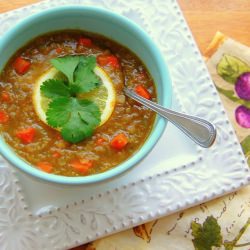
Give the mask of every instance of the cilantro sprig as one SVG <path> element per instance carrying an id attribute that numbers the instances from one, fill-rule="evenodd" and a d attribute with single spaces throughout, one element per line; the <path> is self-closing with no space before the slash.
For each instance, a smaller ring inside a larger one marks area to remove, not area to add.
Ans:
<path id="1" fill-rule="evenodd" d="M 92 135 L 95 128 L 99 125 L 101 114 L 98 106 L 93 102 L 89 100 L 81 99 L 77 97 L 79 94 L 86 93 L 96 88 L 100 85 L 100 78 L 93 72 L 96 65 L 96 58 L 92 56 L 87 57 L 81 56 L 67 56 L 65 57 L 55 58 L 51 60 L 51 64 L 59 71 L 64 74 L 67 80 L 49 79 L 42 84 L 40 88 L 42 95 L 50 99 L 50 102 L 46 114 L 47 123 L 54 128 L 60 128 L 62 137 L 67 141 L 72 143 L 76 143 Z"/>

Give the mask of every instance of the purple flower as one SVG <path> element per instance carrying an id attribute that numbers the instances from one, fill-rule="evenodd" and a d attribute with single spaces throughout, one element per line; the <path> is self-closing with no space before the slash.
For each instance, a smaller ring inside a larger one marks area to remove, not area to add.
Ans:
<path id="1" fill-rule="evenodd" d="M 246 73 L 241 74 L 238 78 L 235 85 L 235 90 L 238 96 L 243 99 L 246 100 L 250 100 L 250 72 L 246 72 Z"/>
<path id="2" fill-rule="evenodd" d="M 238 77 L 236 82 L 235 85 L 235 90 L 239 98 L 241 98 L 242 100 L 239 99 L 239 100 L 243 105 L 240 106 L 236 108 L 235 113 L 235 118 L 237 122 L 241 127 L 246 128 L 250 128 L 250 111 L 248 103 L 249 100 L 250 102 L 250 72 L 244 72 Z"/>
<path id="3" fill-rule="evenodd" d="M 250 109 L 242 105 L 238 107 L 237 108 L 235 111 L 235 116 L 237 123 L 241 126 L 245 128 L 250 128 Z"/>

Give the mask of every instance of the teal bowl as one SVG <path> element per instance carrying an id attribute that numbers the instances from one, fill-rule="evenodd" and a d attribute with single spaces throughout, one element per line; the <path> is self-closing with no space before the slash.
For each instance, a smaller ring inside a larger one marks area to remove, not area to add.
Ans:
<path id="1" fill-rule="evenodd" d="M 87 31 L 102 35 L 115 41 L 128 48 L 136 54 L 145 64 L 154 80 L 157 90 L 158 102 L 165 107 L 170 107 L 172 94 L 171 83 L 168 69 L 160 52 L 156 45 L 147 34 L 140 27 L 130 20 L 122 16 L 101 8 L 94 7 L 74 6 L 64 6 L 43 11 L 27 18 L 17 24 L 4 34 L 0 39 L 0 72 L 13 54 L 20 48 L 33 39 L 43 34 L 50 32 L 70 29 Z M 151 133 L 143 146 L 132 156 L 127 160 L 114 168 L 103 173 L 84 177 L 68 177 L 45 173 L 34 167 L 25 161 L 16 154 L 11 147 L 8 146 L 2 138 L 0 138 L 0 152 L 5 159 L 19 169 L 30 175 L 49 182 L 71 185 L 93 183 L 115 177 L 136 165 L 141 159 L 147 155 L 157 142 L 165 129 L 166 122 L 162 117 L 157 117 Z"/>

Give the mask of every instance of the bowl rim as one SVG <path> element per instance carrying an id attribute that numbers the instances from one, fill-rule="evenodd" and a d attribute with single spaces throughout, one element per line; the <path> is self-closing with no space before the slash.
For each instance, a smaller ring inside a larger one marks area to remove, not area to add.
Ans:
<path id="1" fill-rule="evenodd" d="M 88 184 L 99 182 L 115 177 L 130 169 L 143 159 L 153 148 L 163 133 L 166 127 L 167 121 L 161 117 L 157 117 L 155 122 L 154 127 L 145 143 L 128 159 L 115 167 L 102 173 L 88 176 L 74 177 L 70 177 L 46 173 L 36 168 L 14 153 L 14 150 L 6 143 L 2 137 L 0 139 L 0 153 L 3 157 L 17 168 L 30 175 L 48 182 L 71 185 Z M 69 12 L 72 11 L 88 11 L 97 12 L 102 15 L 107 15 L 126 26 L 130 30 L 136 31 L 139 38 L 150 47 L 155 56 L 160 72 L 166 72 L 161 75 L 164 86 L 162 86 L 164 97 L 161 104 L 166 107 L 170 107 L 172 102 L 172 89 L 169 71 L 162 55 L 156 44 L 154 42 L 144 30 L 138 25 L 129 19 L 121 15 L 100 7 L 75 5 L 69 5 L 67 6 L 53 7 L 53 8 L 41 11 L 26 18 L 19 22 L 3 35 L 0 40 L 0 48 L 6 46 L 8 41 L 15 36 L 16 31 L 25 29 L 34 21 L 48 15 L 53 15 L 65 11 Z"/>

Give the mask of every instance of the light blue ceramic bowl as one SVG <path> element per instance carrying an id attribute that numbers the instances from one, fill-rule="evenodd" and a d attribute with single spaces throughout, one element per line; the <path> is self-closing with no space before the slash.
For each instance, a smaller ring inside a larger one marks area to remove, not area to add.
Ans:
<path id="1" fill-rule="evenodd" d="M 172 91 L 169 73 L 159 49 L 146 33 L 138 26 L 127 18 L 103 9 L 94 7 L 72 6 L 64 6 L 47 10 L 29 17 L 19 23 L 8 31 L 4 36 L 0 38 L 0 72 L 11 56 L 21 47 L 34 38 L 45 33 L 68 29 L 76 29 L 88 31 L 103 35 L 127 47 L 139 56 L 150 72 L 156 84 L 159 103 L 170 108 Z M 135 165 L 150 152 L 161 136 L 166 126 L 166 121 L 159 117 L 156 120 L 154 127 L 149 137 L 141 149 L 125 162 L 114 168 L 103 173 L 85 177 L 67 177 L 44 173 L 29 164 L 16 155 L 14 151 L 5 143 L 3 139 L 0 139 L 0 153 L 10 162 L 15 166 L 30 175 L 41 179 L 55 183 L 68 184 L 80 184 L 93 183 L 117 176 Z"/>

